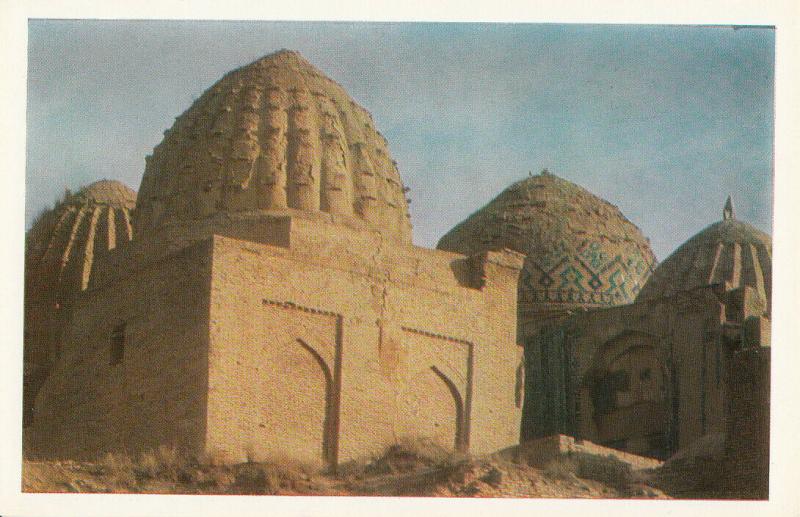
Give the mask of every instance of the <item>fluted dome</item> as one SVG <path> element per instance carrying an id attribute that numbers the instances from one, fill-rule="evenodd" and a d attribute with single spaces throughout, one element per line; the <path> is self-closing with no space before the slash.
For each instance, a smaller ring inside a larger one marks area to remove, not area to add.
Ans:
<path id="1" fill-rule="evenodd" d="M 86 187 L 76 193 L 68 195 L 51 210 L 39 216 L 26 235 L 25 270 L 24 358 L 25 364 L 24 406 L 26 424 L 30 422 L 33 399 L 59 349 L 63 330 L 69 318 L 73 301 L 79 293 L 87 288 L 98 257 L 132 238 L 130 212 L 136 203 L 136 192 L 118 181 L 101 180 Z"/>
<path id="2" fill-rule="evenodd" d="M 30 283 L 27 287 L 59 292 L 61 296 L 68 296 L 77 291 L 87 287 L 92 268 L 93 258 L 97 252 L 115 248 L 118 242 L 132 240 L 132 230 L 130 213 L 136 202 L 136 192 L 118 181 L 102 180 L 92 184 L 65 198 L 53 209 L 40 216 L 26 235 L 26 277 Z"/>
<path id="3" fill-rule="evenodd" d="M 744 222 L 736 220 L 729 200 L 724 211 L 723 220 L 709 226 L 688 240 L 659 265 L 638 296 L 638 301 L 673 295 L 678 292 L 714 284 L 721 284 L 728 290 L 746 285 L 755 288 L 770 308 L 771 296 L 771 258 L 772 246 L 770 236 Z"/>
<path id="4" fill-rule="evenodd" d="M 454 228 L 439 241 L 438 248 L 466 254 L 508 248 L 527 255 L 520 280 L 518 299 L 521 325 L 534 324 L 536 319 L 574 307 L 589 307 L 618 305 L 632 302 L 654 267 L 655 259 L 648 242 L 639 229 L 625 218 L 616 207 L 572 183 L 544 171 L 540 175 L 529 177 L 512 185 L 485 206 Z"/>
<path id="5" fill-rule="evenodd" d="M 171 222 L 196 220 L 222 213 L 229 214 L 256 210 L 329 214 L 334 221 L 370 228 L 410 242 L 411 234 L 407 201 L 396 165 L 389 154 L 385 138 L 375 129 L 370 114 L 355 103 L 339 85 L 321 73 L 296 52 L 282 50 L 228 74 L 204 93 L 174 124 L 148 159 L 140 190 L 135 222 L 137 236 Z"/>
<path id="6" fill-rule="evenodd" d="M 135 191 L 121 182 L 113 180 L 99 180 L 80 190 L 68 199 L 67 203 L 74 206 L 94 204 L 99 205 L 105 205 L 112 208 L 130 210 L 135 207 L 137 195 Z"/>

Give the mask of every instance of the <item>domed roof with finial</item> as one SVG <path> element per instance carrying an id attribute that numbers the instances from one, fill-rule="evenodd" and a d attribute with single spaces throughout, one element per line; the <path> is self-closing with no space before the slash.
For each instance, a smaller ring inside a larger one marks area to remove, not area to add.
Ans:
<path id="1" fill-rule="evenodd" d="M 728 290 L 746 285 L 755 288 L 769 307 L 771 295 L 771 260 L 772 246 L 770 236 L 750 225 L 736 219 L 732 199 L 729 195 L 724 207 L 722 220 L 709 226 L 688 240 L 662 262 L 642 289 L 637 299 L 645 300 L 674 295 L 678 292 L 715 284 L 723 285 Z"/>
<path id="2" fill-rule="evenodd" d="M 203 219 L 217 214 L 256 211 L 327 214 L 334 220 L 372 229 L 411 242 L 411 229 L 405 192 L 395 163 L 389 153 L 386 140 L 375 128 L 370 114 L 351 99 L 342 87 L 316 69 L 297 52 L 282 50 L 228 74 L 206 91 L 174 124 L 148 159 L 140 190 L 135 223 L 138 236 L 167 223 Z"/>
<path id="3" fill-rule="evenodd" d="M 639 229 L 624 217 L 619 209 L 575 184 L 560 178 L 545 169 L 538 175 L 533 175 L 510 186 L 486 205 L 450 231 L 438 243 L 438 248 L 466 254 L 508 248 L 527 255 L 520 282 L 519 299 L 521 310 L 551 307 L 619 305 L 632 302 L 654 266 L 655 259 L 648 242 Z"/>

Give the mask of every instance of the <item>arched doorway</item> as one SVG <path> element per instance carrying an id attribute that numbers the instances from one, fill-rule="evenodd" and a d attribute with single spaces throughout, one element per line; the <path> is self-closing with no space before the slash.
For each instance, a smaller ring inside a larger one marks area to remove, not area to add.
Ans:
<path id="1" fill-rule="evenodd" d="M 615 337 L 604 344 L 595 356 L 592 368 L 585 378 L 581 390 L 582 406 L 590 409 L 594 432 L 590 439 L 606 446 L 654 457 L 662 457 L 668 452 L 667 434 L 669 425 L 668 398 L 668 377 L 662 351 L 653 335 L 636 332 L 628 332 Z"/>

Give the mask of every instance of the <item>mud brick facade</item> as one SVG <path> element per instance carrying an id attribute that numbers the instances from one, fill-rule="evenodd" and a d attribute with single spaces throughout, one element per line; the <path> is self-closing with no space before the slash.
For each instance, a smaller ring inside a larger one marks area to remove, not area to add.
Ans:
<path id="1" fill-rule="evenodd" d="M 91 459 L 112 451 L 139 452 L 166 444 L 232 462 L 279 456 L 325 466 L 371 455 L 407 437 L 427 438 L 450 450 L 482 454 L 554 434 L 580 448 L 583 439 L 619 451 L 663 459 L 707 436 L 725 434 L 725 482 L 737 495 L 765 497 L 768 481 L 771 246 L 769 237 L 735 218 L 730 200 L 723 209 L 723 220 L 704 229 L 658 266 L 647 239 L 615 206 L 546 171 L 518 181 L 445 235 L 434 250 L 413 246 L 406 191 L 385 139 L 375 128 L 371 116 L 338 85 L 293 51 L 279 51 L 224 76 L 179 117 L 147 160 L 139 194 L 116 182 L 100 181 L 69 197 L 35 223 L 26 238 L 25 359 L 25 445 L 30 456 Z"/>
<path id="2" fill-rule="evenodd" d="M 34 421 L 25 434 L 32 451 L 39 456 L 92 458 L 109 451 L 136 452 L 164 444 L 231 460 L 285 455 L 308 463 L 333 464 L 375 453 L 405 437 L 424 437 L 452 450 L 486 453 L 517 443 L 522 403 L 522 348 L 516 343 L 516 296 L 523 256 L 508 250 L 480 252 L 470 256 L 412 246 L 405 193 L 384 140 L 372 126 L 369 114 L 349 99 L 341 88 L 293 52 L 280 52 L 226 76 L 181 116 L 149 159 L 133 216 L 134 240 L 111 250 L 95 266 L 89 282 L 74 293 L 74 312 L 61 330 L 60 357 L 38 393 Z"/>

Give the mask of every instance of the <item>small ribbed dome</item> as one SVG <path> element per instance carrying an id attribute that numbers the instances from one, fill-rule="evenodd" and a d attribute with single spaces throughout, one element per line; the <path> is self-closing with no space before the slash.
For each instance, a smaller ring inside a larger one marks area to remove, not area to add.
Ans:
<path id="1" fill-rule="evenodd" d="M 130 213 L 136 202 L 136 192 L 118 181 L 102 180 L 92 184 L 65 198 L 53 209 L 41 215 L 26 234 L 26 278 L 30 276 L 31 288 L 56 290 L 64 297 L 87 287 L 91 272 L 93 259 L 97 251 L 113 249 L 119 241 L 131 241 L 132 233 Z"/>
<path id="2" fill-rule="evenodd" d="M 639 229 L 627 220 L 616 207 L 574 184 L 544 171 L 540 175 L 529 177 L 510 186 L 492 201 L 458 225 L 439 241 L 438 248 L 465 254 L 508 248 L 527 255 L 520 280 L 519 293 L 520 320 L 523 327 L 527 320 L 573 307 L 613 306 L 632 302 L 654 267 L 655 259 L 648 242 Z"/>
<path id="3" fill-rule="evenodd" d="M 408 242 L 412 239 L 407 201 L 396 165 L 389 154 L 386 140 L 375 129 L 370 114 L 355 103 L 339 85 L 325 76 L 295 52 L 283 50 L 229 73 L 204 93 L 174 124 L 148 160 L 140 189 L 135 223 L 137 236 L 171 222 L 198 220 L 218 214 L 264 210 L 286 212 L 327 213 L 336 221 L 374 229 Z"/>
<path id="4" fill-rule="evenodd" d="M 714 284 L 721 284 L 728 290 L 746 285 L 755 288 L 770 308 L 771 290 L 771 256 L 772 246 L 770 236 L 748 224 L 735 219 L 730 200 L 725 207 L 723 220 L 709 226 L 691 238 L 662 262 L 642 289 L 637 299 L 644 300 L 673 295 L 678 292 Z"/>
<path id="5" fill-rule="evenodd" d="M 26 426 L 30 422 L 33 400 L 59 350 L 63 331 L 70 317 L 73 301 L 79 293 L 87 288 L 98 258 L 105 252 L 132 238 L 130 215 L 136 201 L 136 192 L 119 182 L 104 180 L 92 184 L 73 194 L 69 194 L 52 209 L 38 217 L 26 235 L 25 267 L 24 359 L 25 365 L 24 402 Z"/>
<path id="6" fill-rule="evenodd" d="M 94 204 L 100 204 L 119 209 L 124 208 L 128 210 L 133 209 L 136 203 L 137 194 L 134 190 L 120 182 L 113 180 L 99 180 L 82 189 L 72 196 L 68 201 L 71 205 Z"/>

